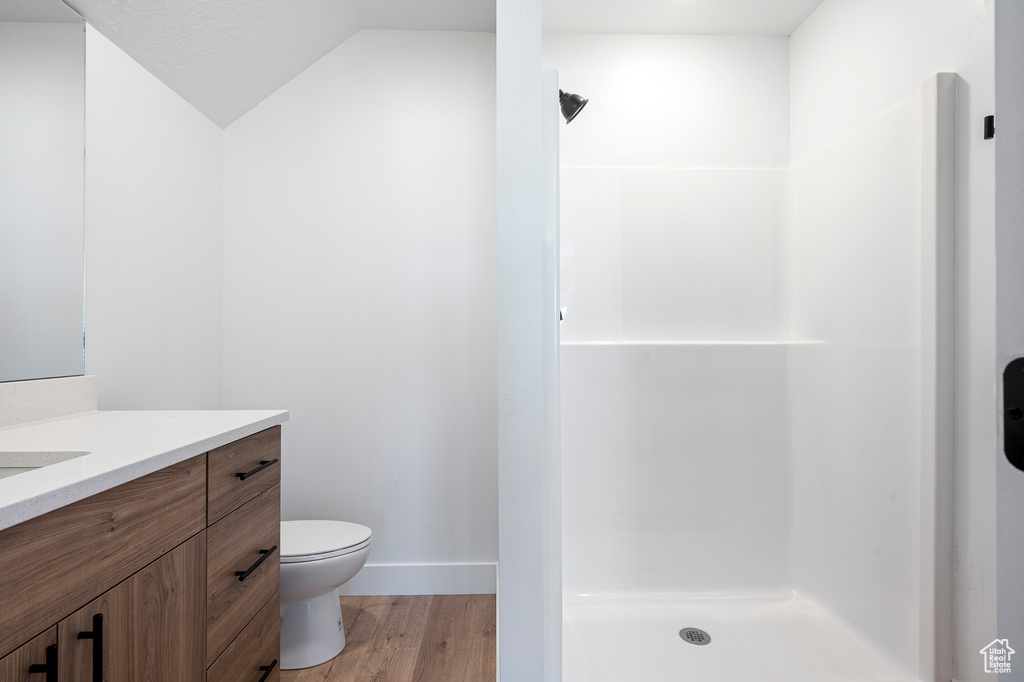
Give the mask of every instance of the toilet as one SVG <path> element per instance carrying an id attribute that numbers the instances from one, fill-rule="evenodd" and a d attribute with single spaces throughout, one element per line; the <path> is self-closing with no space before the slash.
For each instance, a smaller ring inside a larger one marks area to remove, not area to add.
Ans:
<path id="1" fill-rule="evenodd" d="M 370 528 L 354 523 L 324 520 L 281 521 L 280 575 L 281 627 L 281 651 L 280 668 L 297 669 L 316 666 L 332 659 L 344 649 L 345 639 L 338 588 L 357 574 L 367 560 L 372 534 Z"/>

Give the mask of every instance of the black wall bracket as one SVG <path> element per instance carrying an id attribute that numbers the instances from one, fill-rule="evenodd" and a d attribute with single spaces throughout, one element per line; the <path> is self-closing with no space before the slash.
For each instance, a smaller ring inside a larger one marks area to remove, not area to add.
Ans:
<path id="1" fill-rule="evenodd" d="M 1004 451 L 1007 458 L 1016 468 L 1024 470 L 1024 358 L 1017 358 L 1009 363 L 1003 373 L 1004 442 Z"/>
<path id="2" fill-rule="evenodd" d="M 987 140 L 993 139 L 995 135 L 994 115 L 990 115 L 985 117 L 984 122 L 984 139 Z"/>

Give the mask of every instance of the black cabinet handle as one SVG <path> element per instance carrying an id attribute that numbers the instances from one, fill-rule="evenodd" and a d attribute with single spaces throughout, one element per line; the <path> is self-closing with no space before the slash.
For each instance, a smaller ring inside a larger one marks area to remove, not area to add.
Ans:
<path id="1" fill-rule="evenodd" d="M 243 481 L 247 478 L 257 473 L 278 462 L 278 457 L 268 461 L 261 461 L 258 467 L 244 473 L 237 473 L 236 476 Z"/>
<path id="2" fill-rule="evenodd" d="M 245 571 L 236 571 L 235 574 L 238 577 L 239 581 L 243 581 L 265 561 L 270 556 L 279 548 L 276 544 L 267 550 L 259 550 L 262 556 L 252 565 Z"/>
<path id="3" fill-rule="evenodd" d="M 88 639 L 92 639 L 92 676 L 93 682 L 103 682 L 103 613 L 98 613 L 93 616 L 92 620 L 93 630 L 79 632 L 76 638 L 81 640 Z"/>
<path id="4" fill-rule="evenodd" d="M 57 644 L 46 646 L 45 655 L 45 664 L 31 664 L 28 670 L 29 673 L 46 673 L 45 682 L 57 682 L 58 678 Z"/>
<path id="5" fill-rule="evenodd" d="M 274 659 L 270 665 L 266 666 L 260 666 L 259 669 L 260 671 L 264 671 L 264 673 L 258 682 L 264 682 L 270 675 L 273 670 L 278 664 L 278 660 Z"/>

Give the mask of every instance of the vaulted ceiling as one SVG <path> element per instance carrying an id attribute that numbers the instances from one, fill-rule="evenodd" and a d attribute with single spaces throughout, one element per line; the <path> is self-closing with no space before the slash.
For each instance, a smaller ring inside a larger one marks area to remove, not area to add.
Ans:
<path id="1" fill-rule="evenodd" d="M 437 30 L 495 31 L 494 0 L 65 0 L 90 24 L 221 127 L 225 127 L 361 29 L 372 28 Z"/>
<path id="2" fill-rule="evenodd" d="M 361 29 L 495 31 L 495 0 L 64 0 L 90 24 L 221 127 L 225 127 Z M 544 0 L 544 31 L 606 33 L 744 34 L 790 35 L 822 0 Z"/>

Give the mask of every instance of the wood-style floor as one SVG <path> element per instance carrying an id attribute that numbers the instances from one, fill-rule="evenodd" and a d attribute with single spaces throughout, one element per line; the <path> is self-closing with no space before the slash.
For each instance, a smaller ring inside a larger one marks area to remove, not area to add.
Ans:
<path id="1" fill-rule="evenodd" d="M 281 682 L 492 682 L 495 678 L 496 652 L 496 608 L 494 595 L 397 596 L 342 597 L 342 610 L 347 643 L 343 652 L 334 660 L 317 667 L 293 671 L 282 671 Z"/>

